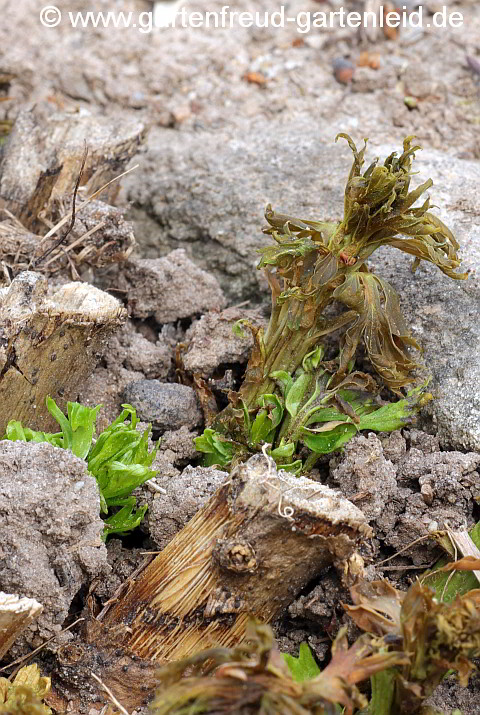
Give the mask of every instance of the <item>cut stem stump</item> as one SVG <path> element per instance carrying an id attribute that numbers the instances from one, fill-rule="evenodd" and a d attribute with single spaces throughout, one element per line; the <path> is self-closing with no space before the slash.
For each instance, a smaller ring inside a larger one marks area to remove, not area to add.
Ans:
<path id="1" fill-rule="evenodd" d="M 372 533 L 362 512 L 343 497 L 329 488 L 306 478 L 296 478 L 285 472 L 277 472 L 272 460 L 257 454 L 246 463 L 238 466 L 208 502 L 158 556 L 140 573 L 128 580 L 99 616 L 110 636 L 141 658 L 163 661 L 178 660 L 213 644 L 230 647 L 242 641 L 248 616 L 253 615 L 267 623 L 275 618 L 291 603 L 305 585 L 327 566 L 335 564 L 345 572 L 362 571 L 362 561 L 355 551 L 356 545 Z"/>
<path id="2" fill-rule="evenodd" d="M 47 394 L 62 403 L 62 395 L 74 400 L 75 388 L 89 376 L 99 355 L 105 349 L 105 341 L 125 320 L 126 312 L 116 299 L 88 284 L 79 282 L 67 283 L 57 290 L 51 298 L 47 297 L 47 281 L 42 275 L 28 270 L 17 276 L 8 288 L 0 289 L 0 402 L 2 409 L 0 420 L 0 434 L 4 433 L 8 421 L 14 419 L 22 421 L 33 429 L 47 430 L 55 424 L 46 409 L 45 401 Z"/>

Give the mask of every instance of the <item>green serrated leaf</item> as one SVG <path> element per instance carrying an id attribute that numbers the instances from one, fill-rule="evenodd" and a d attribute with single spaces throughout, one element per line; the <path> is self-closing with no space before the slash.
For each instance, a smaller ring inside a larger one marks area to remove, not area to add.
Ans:
<path id="1" fill-rule="evenodd" d="M 205 466 L 215 466 L 213 465 L 227 466 L 230 462 L 232 458 L 234 449 L 232 443 L 224 439 L 221 435 L 210 428 L 206 428 L 201 436 L 194 439 L 194 441 L 197 451 L 204 453 L 206 457 L 204 461 Z"/>
<path id="2" fill-rule="evenodd" d="M 313 679 L 319 675 L 321 671 L 307 643 L 302 641 L 299 648 L 299 655 L 297 659 L 289 654 L 282 654 L 293 678 L 296 682 L 302 682 Z"/>
<path id="3" fill-rule="evenodd" d="M 82 459 L 86 458 L 91 447 L 94 433 L 97 414 L 103 405 L 98 405 L 92 409 L 75 402 L 67 402 L 68 420 L 70 424 L 72 432 L 72 442 L 71 449 L 74 454 Z"/>
<path id="4" fill-rule="evenodd" d="M 110 535 L 114 533 L 122 534 L 131 531 L 139 526 L 143 519 L 148 508 L 148 505 L 141 506 L 134 512 L 136 500 L 132 496 L 125 505 L 117 512 L 105 520 L 104 540 Z"/>
<path id="5" fill-rule="evenodd" d="M 68 419 L 58 407 L 53 399 L 49 396 L 47 396 L 46 401 L 47 408 L 49 412 L 59 424 L 62 430 L 63 438 L 62 448 L 71 449 L 73 444 L 73 431 Z"/>

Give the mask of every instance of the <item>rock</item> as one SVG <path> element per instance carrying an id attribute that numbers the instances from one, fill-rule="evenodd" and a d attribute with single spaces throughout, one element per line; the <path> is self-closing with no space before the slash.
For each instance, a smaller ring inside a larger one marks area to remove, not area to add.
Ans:
<path id="1" fill-rule="evenodd" d="M 66 618 L 75 595 L 95 577 L 110 573 L 105 546 L 102 541 L 103 523 L 100 517 L 99 492 L 94 478 L 88 474 L 85 463 L 70 452 L 47 444 L 0 441 L 0 509 L 2 532 L 0 548 L 0 585 L 3 590 L 34 598 L 43 605 L 43 610 L 37 621 L 32 624 L 10 652 L 13 657 L 29 652 L 46 638 L 59 633 Z"/>
<path id="2" fill-rule="evenodd" d="M 163 431 L 178 429 L 183 426 L 192 428 L 201 423 L 203 416 L 194 391 L 191 387 L 175 383 L 163 383 L 157 380 L 139 380 L 126 386 L 124 393 L 125 400 L 136 408 L 139 419 L 153 423 L 154 429 Z"/>
<path id="3" fill-rule="evenodd" d="M 166 379 L 172 369 L 174 355 L 172 347 L 164 340 L 153 342 L 137 331 L 132 322 L 128 322 L 123 330 L 119 331 L 109 342 L 109 347 L 104 359 L 108 368 L 113 371 L 117 370 L 119 365 L 123 365 L 128 370 L 142 373 L 147 378 Z"/>
<path id="4" fill-rule="evenodd" d="M 265 323 L 257 311 L 233 307 L 225 310 L 220 313 L 211 312 L 205 315 L 188 330 L 185 337 L 188 347 L 186 352 L 183 356 L 184 367 L 190 372 L 199 374 L 205 378 L 210 376 L 221 364 L 230 363 L 247 363 L 253 344 L 252 334 L 247 326 L 243 326 L 244 337 L 238 337 L 233 331 L 234 323 L 241 319 L 247 319 L 257 327 Z"/>
<path id="5" fill-rule="evenodd" d="M 166 431 L 162 436 L 160 447 L 161 450 L 167 452 L 172 459 L 173 465 L 181 464 L 183 467 L 187 462 L 192 460 L 200 454 L 195 449 L 194 438 L 198 436 L 198 432 L 190 431 L 184 426 L 179 429 L 172 431 Z"/>
<path id="6" fill-rule="evenodd" d="M 261 273 L 254 270 L 257 248 L 266 244 L 268 238 L 261 234 L 263 208 L 269 200 L 274 208 L 303 218 L 338 219 L 342 214 L 343 191 L 352 158 L 347 146 L 333 144 L 334 131 L 320 120 L 312 123 L 310 116 L 297 115 L 294 119 L 256 119 L 245 131 L 186 134 L 165 129 L 152 132 L 145 168 L 135 177 L 127 177 L 130 198 L 146 205 L 157 222 L 156 231 L 143 235 L 143 250 L 163 250 L 181 241 L 197 263 L 212 272 L 218 279 L 229 299 L 258 298 L 259 290 L 267 291 Z M 480 284 L 473 270 L 480 265 L 480 242 L 477 235 L 480 168 L 478 162 L 459 159 L 439 150 L 429 149 L 419 156 L 415 168 L 421 172 L 415 181 L 420 182 L 432 176 L 435 185 L 430 192 L 438 216 L 454 229 L 467 267 L 472 270 L 469 280 L 454 282 L 433 266 L 424 264 L 412 275 L 410 257 L 393 248 L 380 249 L 373 256 L 369 264 L 399 292 L 402 307 L 413 334 L 425 350 L 424 358 L 434 377 L 431 388 L 437 397 L 429 407 L 443 444 L 459 449 L 480 450 L 480 303 Z M 367 151 L 367 164 L 374 155 L 386 156 L 400 145 L 374 145 Z"/>
<path id="7" fill-rule="evenodd" d="M 149 521 L 150 535 L 159 549 L 163 549 L 176 533 L 181 530 L 184 526 L 213 494 L 218 487 L 228 475 L 224 472 L 212 467 L 207 468 L 187 466 L 180 475 L 174 478 L 157 475 L 156 482 L 166 490 L 166 495 L 156 495 L 149 509 Z"/>
<path id="8" fill-rule="evenodd" d="M 344 448 L 342 462 L 330 473 L 334 482 L 341 485 L 342 493 L 354 502 L 359 505 L 368 521 L 372 521 L 381 516 L 384 511 L 385 507 L 397 490 L 396 472 L 392 462 L 385 458 L 380 440 L 375 434 L 371 433 L 367 436 L 359 435 L 346 444 Z"/>
<path id="9" fill-rule="evenodd" d="M 199 268 L 189 259 L 182 248 L 169 253 L 167 257 L 150 260 L 136 259 L 129 261 L 123 265 L 119 277 L 119 288 L 126 291 L 128 305 L 134 317 L 143 319 L 153 316 L 158 323 L 169 323 L 214 309 L 221 310 L 225 304 L 224 296 L 215 278 Z"/>

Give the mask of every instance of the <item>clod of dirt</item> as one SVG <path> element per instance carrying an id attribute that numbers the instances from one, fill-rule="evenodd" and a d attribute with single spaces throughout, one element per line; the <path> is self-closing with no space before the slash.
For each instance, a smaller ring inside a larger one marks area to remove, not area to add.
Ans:
<path id="1" fill-rule="evenodd" d="M 154 429 L 164 431 L 168 429 L 174 430 L 184 426 L 192 428 L 202 423 L 203 416 L 194 391 L 191 387 L 175 383 L 163 383 L 158 380 L 139 380 L 126 386 L 124 393 L 126 401 L 136 408 L 139 419 L 152 423 Z"/>
<path id="2" fill-rule="evenodd" d="M 172 368 L 174 355 L 172 347 L 162 340 L 158 340 L 154 343 L 135 330 L 133 323 L 128 322 L 125 327 L 109 340 L 109 348 L 105 356 L 105 364 L 112 369 L 116 369 L 120 363 L 126 369 L 142 373 L 147 378 L 166 379 Z"/>
<path id="3" fill-rule="evenodd" d="M 480 453 L 438 452 L 438 439 L 414 429 L 408 435 L 411 446 L 407 450 L 407 441 L 398 432 L 381 439 L 371 432 L 367 437 L 360 435 L 353 438 L 345 447 L 341 455 L 335 456 L 330 460 L 330 473 L 332 482 L 361 509 L 375 530 L 377 539 L 398 551 L 405 548 L 417 538 L 427 536 L 436 530 L 445 528 L 447 523 L 453 529 L 471 527 L 475 521 L 473 514 L 475 496 L 480 493 Z M 417 565 L 424 564 L 437 553 L 434 542 L 425 540 L 404 552 Z"/>
<path id="4" fill-rule="evenodd" d="M 359 93 L 369 93 L 378 90 L 390 90 L 395 87 L 397 80 L 396 74 L 392 67 L 382 67 L 379 69 L 374 69 L 370 67 L 364 66 L 356 69 L 352 79 L 352 91 Z"/>
<path id="5" fill-rule="evenodd" d="M 169 457 L 175 466 L 185 466 L 188 461 L 199 457 L 193 439 L 199 435 L 194 431 L 190 431 L 184 426 L 179 429 L 172 431 L 167 431 L 163 434 L 159 450 L 164 451 L 165 455 Z"/>
<path id="6" fill-rule="evenodd" d="M 0 589 L 34 598 L 43 605 L 43 612 L 10 651 L 11 657 L 17 657 L 40 645 L 44 639 L 60 632 L 74 597 L 93 577 L 110 573 L 106 549 L 101 539 L 103 523 L 100 517 L 99 492 L 94 478 L 88 474 L 84 461 L 76 457 L 69 451 L 56 448 L 49 444 L 0 441 L 0 520 L 2 524 L 2 536 L 0 550 Z"/>
<path id="7" fill-rule="evenodd" d="M 216 279 L 210 274 L 197 267 L 187 256 L 185 250 L 177 249 L 164 257 L 152 260 L 134 259 L 123 264 L 118 280 L 120 289 L 125 290 L 129 308 L 134 317 L 143 319 L 153 316 L 158 323 L 169 323 L 214 309 L 222 309 L 225 304 L 224 296 Z"/>
<path id="8" fill-rule="evenodd" d="M 116 118 L 114 122 L 110 119 L 85 113 L 65 114 L 58 113 L 45 119 L 38 110 L 24 111 L 17 117 L 0 164 L 0 197 L 8 209 L 18 217 L 27 228 L 35 230 L 39 211 L 50 213 L 51 205 L 72 193 L 78 174 L 86 142 L 88 142 L 88 151 L 82 184 L 88 183 L 88 192 L 92 193 L 117 175 L 137 151 L 145 136 L 143 123 L 126 118 Z M 118 187 L 110 187 L 108 193 L 116 192 Z"/>
<path id="9" fill-rule="evenodd" d="M 108 538 L 106 546 L 108 563 L 111 568 L 111 572 L 103 578 L 96 579 L 92 591 L 96 596 L 104 601 L 113 596 L 122 583 L 128 579 L 132 573 L 145 559 L 145 552 L 143 548 L 125 548 L 120 539 L 112 538 Z"/>
<path id="10" fill-rule="evenodd" d="M 381 441 L 371 432 L 368 437 L 360 436 L 345 445 L 342 460 L 338 467 L 334 468 L 331 473 L 332 480 L 337 485 L 341 485 L 342 493 L 355 503 L 359 505 L 368 521 L 373 521 L 382 515 L 386 505 L 397 492 L 396 472 L 392 463 L 384 457 Z"/>
<path id="11" fill-rule="evenodd" d="M 173 479 L 160 474 L 156 478 L 156 482 L 166 490 L 166 495 L 159 494 L 155 496 L 149 510 L 149 518 L 150 536 L 159 549 L 163 549 L 213 494 L 227 476 L 227 473 L 212 467 L 207 468 L 187 466 L 180 475 Z"/>
<path id="12" fill-rule="evenodd" d="M 257 311 L 233 307 L 220 312 L 211 312 L 203 316 L 187 331 L 185 339 L 189 346 L 183 357 L 184 367 L 192 373 L 198 373 L 205 378 L 210 376 L 219 365 L 226 363 L 244 363 L 248 360 L 253 344 L 253 337 L 248 327 L 244 327 L 244 337 L 239 337 L 233 333 L 234 322 L 245 318 L 258 328 L 265 322 Z"/>

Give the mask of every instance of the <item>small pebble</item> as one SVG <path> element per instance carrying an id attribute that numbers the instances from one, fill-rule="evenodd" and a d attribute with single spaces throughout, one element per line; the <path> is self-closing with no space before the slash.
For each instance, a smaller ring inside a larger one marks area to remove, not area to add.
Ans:
<path id="1" fill-rule="evenodd" d="M 153 428 L 161 431 L 178 429 L 183 426 L 193 428 L 202 422 L 203 416 L 194 390 L 190 386 L 174 383 L 164 383 L 156 379 L 148 380 L 144 379 L 130 383 L 125 387 L 124 396 L 126 401 L 136 408 L 139 419 L 153 424 Z"/>
<path id="2" fill-rule="evenodd" d="M 352 79 L 354 73 L 355 67 L 353 63 L 349 60 L 342 58 L 335 58 L 332 63 L 334 76 L 338 83 L 345 84 L 345 85 L 350 83 Z"/>

